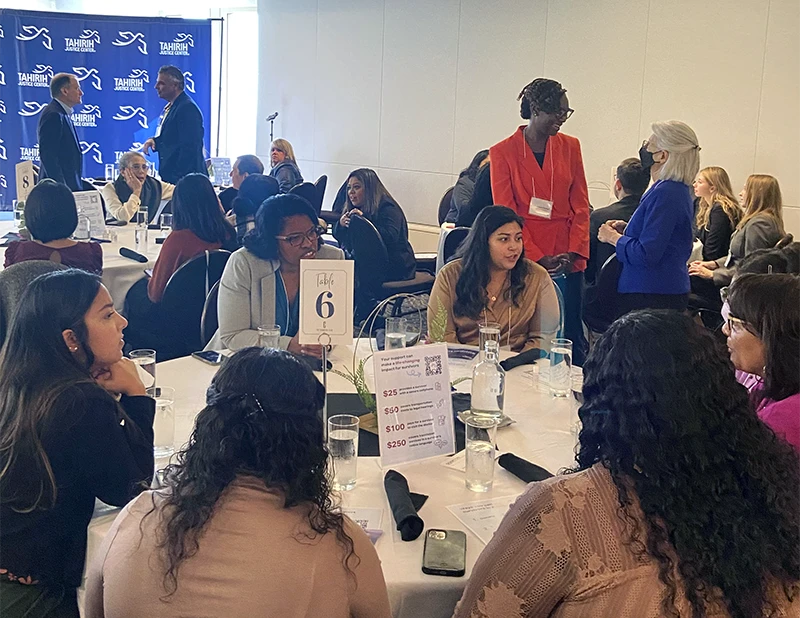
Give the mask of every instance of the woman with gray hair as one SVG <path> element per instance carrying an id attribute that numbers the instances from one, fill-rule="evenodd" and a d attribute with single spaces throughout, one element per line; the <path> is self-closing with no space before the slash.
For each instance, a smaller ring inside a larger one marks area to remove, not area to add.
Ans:
<path id="1" fill-rule="evenodd" d="M 140 152 L 128 151 L 121 156 L 118 163 L 120 171 L 118 178 L 112 183 L 107 183 L 101 191 L 109 213 L 118 220 L 127 222 L 131 220 L 140 208 L 145 208 L 148 212 L 148 221 L 153 221 L 162 200 L 168 200 L 172 198 L 175 186 L 148 175 L 149 163 Z"/>
<path id="2" fill-rule="evenodd" d="M 598 232 L 598 240 L 615 246 L 617 258 L 622 266 L 618 287 L 619 297 L 617 309 L 620 316 L 635 309 L 660 308 L 682 311 L 686 309 L 690 284 L 686 264 L 691 254 L 693 242 L 693 203 L 691 195 L 691 185 L 699 169 L 699 146 L 696 134 L 688 125 L 679 121 L 661 121 L 652 124 L 652 136 L 641 145 L 639 154 L 643 170 L 649 170 L 654 183 L 644 195 L 630 222 L 611 220 L 602 225 Z"/>

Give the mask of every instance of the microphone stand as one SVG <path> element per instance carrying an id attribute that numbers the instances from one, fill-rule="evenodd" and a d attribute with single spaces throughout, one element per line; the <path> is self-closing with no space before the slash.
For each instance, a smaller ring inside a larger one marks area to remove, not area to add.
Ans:
<path id="1" fill-rule="evenodd" d="M 274 141 L 274 137 L 273 133 L 274 123 L 275 118 L 279 115 L 277 111 L 270 115 L 266 118 L 270 123 L 270 142 Z"/>

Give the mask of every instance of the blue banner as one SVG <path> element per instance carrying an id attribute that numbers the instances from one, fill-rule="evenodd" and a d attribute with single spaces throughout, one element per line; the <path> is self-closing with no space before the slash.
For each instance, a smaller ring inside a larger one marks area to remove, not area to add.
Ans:
<path id="1" fill-rule="evenodd" d="M 37 127 L 40 111 L 50 102 L 49 83 L 54 73 L 67 72 L 77 75 L 84 93 L 82 103 L 73 110 L 73 122 L 76 127 L 83 153 L 83 177 L 104 177 L 105 164 L 116 163 L 123 152 L 140 149 L 146 139 L 153 136 L 166 102 L 158 98 L 154 88 L 159 67 L 170 63 L 184 72 L 187 93 L 195 100 L 203 114 L 206 155 L 210 150 L 211 21 L 162 18 L 136 18 L 71 14 L 0 9 L 0 210 L 9 210 L 16 195 L 15 164 L 28 159 L 39 165 Z M 149 158 L 156 165 L 157 154 Z"/>

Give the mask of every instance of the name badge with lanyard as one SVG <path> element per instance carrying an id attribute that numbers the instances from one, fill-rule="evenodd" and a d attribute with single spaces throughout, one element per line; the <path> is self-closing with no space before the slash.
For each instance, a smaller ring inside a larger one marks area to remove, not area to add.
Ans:
<path id="1" fill-rule="evenodd" d="M 535 179 L 531 176 L 533 193 L 530 201 L 529 208 L 529 214 L 535 216 L 547 219 L 551 219 L 553 206 L 553 200 L 552 202 L 553 192 L 554 170 L 552 155 L 553 144 L 550 144 L 549 155 L 550 153 L 551 173 L 551 181 L 550 200 L 547 200 L 536 197 Z"/>

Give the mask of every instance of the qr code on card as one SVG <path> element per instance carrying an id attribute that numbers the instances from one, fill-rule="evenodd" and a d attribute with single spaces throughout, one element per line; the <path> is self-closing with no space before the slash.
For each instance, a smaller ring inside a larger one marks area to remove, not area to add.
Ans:
<path id="1" fill-rule="evenodd" d="M 442 360 L 441 356 L 433 356 L 429 357 L 424 357 L 425 365 L 425 373 L 426 377 L 436 376 L 442 374 Z"/>

